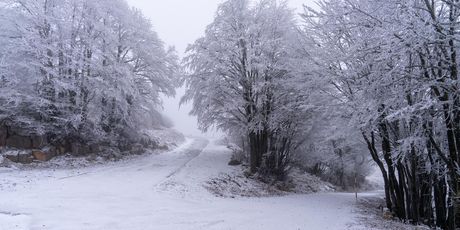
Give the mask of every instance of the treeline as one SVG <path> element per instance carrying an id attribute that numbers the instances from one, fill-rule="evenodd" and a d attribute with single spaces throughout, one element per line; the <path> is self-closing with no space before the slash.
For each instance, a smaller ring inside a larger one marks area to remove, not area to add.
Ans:
<path id="1" fill-rule="evenodd" d="M 460 82 L 458 78 L 458 52 L 460 1 L 428 0 L 391 0 L 387 1 L 369 0 L 329 0 L 318 3 L 319 9 L 307 8 L 302 16 L 304 20 L 303 31 L 310 42 L 313 59 L 319 69 L 314 73 L 319 77 L 328 78 L 335 88 L 334 93 L 350 110 L 350 117 L 367 145 L 370 154 L 382 173 L 385 184 L 386 206 L 397 217 L 403 220 L 408 220 L 414 224 L 423 224 L 444 229 L 456 229 L 460 225 L 458 198 L 460 135 Z"/>
<path id="2" fill-rule="evenodd" d="M 208 26 L 205 36 L 190 46 L 188 56 L 185 61 L 191 74 L 185 79 L 189 89 L 184 101 L 193 100 L 194 106 L 192 113 L 198 116 L 202 128 L 207 129 L 214 125 L 229 134 L 249 156 L 251 171 L 263 175 L 275 175 L 281 180 L 294 163 L 299 163 L 344 187 L 352 186 L 351 180 L 363 181 L 368 171 L 366 159 L 371 158 L 380 169 L 385 183 L 386 206 L 396 217 L 417 224 L 423 224 L 444 229 L 455 229 L 460 223 L 458 205 L 460 146 L 460 90 L 458 53 L 460 2 L 440 0 L 320 0 L 315 8 L 306 6 L 299 22 L 285 3 L 274 0 L 262 0 L 255 3 L 245 0 L 228 0 L 220 6 L 213 23 Z"/>
<path id="3" fill-rule="evenodd" d="M 328 79 L 319 77 L 312 70 L 318 69 L 310 56 L 308 40 L 298 23 L 298 18 L 285 2 L 273 0 L 264 0 L 253 2 L 246 0 L 229 0 L 220 5 L 213 23 L 208 26 L 205 35 L 188 48 L 188 54 L 184 62 L 190 74 L 184 78 L 189 88 L 183 102 L 194 101 L 192 114 L 197 116 L 201 128 L 205 130 L 214 126 L 226 132 L 239 149 L 235 151 L 247 153 L 251 173 L 264 179 L 284 180 L 294 165 L 304 168 L 346 189 L 352 189 L 362 184 L 367 173 L 367 156 L 363 156 L 361 149 L 363 145 L 343 132 L 336 133 L 331 124 L 347 129 L 341 113 L 332 110 L 331 104 L 337 103 L 337 108 L 344 108 L 338 99 L 330 96 L 327 92 L 333 89 Z"/>
<path id="4" fill-rule="evenodd" d="M 51 142 L 67 141 L 84 143 L 103 141 L 118 143 L 136 141 L 139 135 L 139 130 L 165 125 L 157 110 L 160 103 L 160 94 L 174 95 L 177 83 L 176 75 L 179 68 L 177 58 L 174 51 L 165 49 L 164 45 L 153 30 L 149 20 L 144 17 L 139 10 L 132 8 L 123 0 L 2 0 L 0 6 L 0 125 L 8 126 L 8 135 L 45 136 Z"/>

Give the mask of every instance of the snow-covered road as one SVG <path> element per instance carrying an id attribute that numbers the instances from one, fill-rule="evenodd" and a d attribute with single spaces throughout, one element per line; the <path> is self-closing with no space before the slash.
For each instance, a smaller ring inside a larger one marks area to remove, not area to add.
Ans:
<path id="1" fill-rule="evenodd" d="M 354 209 L 354 194 L 333 193 L 264 198 L 243 198 L 229 199 L 213 197 L 202 185 L 206 180 L 230 169 L 227 165 L 230 154 L 225 147 L 200 139 L 189 139 L 185 144 L 173 151 L 157 155 L 146 156 L 105 166 L 90 167 L 77 170 L 58 170 L 0 171 L 0 230 L 30 229 L 35 230 L 139 230 L 162 229 L 231 229 L 316 230 L 365 229 L 355 224 L 358 215 Z"/>

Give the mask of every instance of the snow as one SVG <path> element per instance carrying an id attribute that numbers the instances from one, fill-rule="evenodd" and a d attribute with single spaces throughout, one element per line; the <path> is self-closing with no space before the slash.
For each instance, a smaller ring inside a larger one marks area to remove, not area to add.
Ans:
<path id="1" fill-rule="evenodd" d="M 315 176 L 296 168 L 291 170 L 285 181 L 261 180 L 256 177 L 258 176 L 246 176 L 247 168 L 237 166 L 232 172 L 220 173 L 218 177 L 210 179 L 205 186 L 209 191 L 217 196 L 229 198 L 242 197 L 264 197 L 279 196 L 293 194 L 305 194 L 321 192 L 333 192 L 337 189 L 331 183 L 326 182 Z"/>
<path id="2" fill-rule="evenodd" d="M 129 229 L 133 230 L 160 229 L 309 229 L 365 229 L 356 224 L 358 215 L 354 207 L 354 195 L 341 193 L 325 193 L 305 195 L 292 195 L 280 197 L 250 198 L 221 198 L 213 196 L 203 185 L 211 178 L 233 170 L 227 163 L 230 158 L 230 150 L 204 139 L 188 139 L 185 143 L 176 149 L 167 153 L 148 155 L 142 157 L 114 163 L 77 169 L 0 170 L 1 183 L 0 192 L 0 230 L 30 229 L 37 230 L 72 230 Z"/>
<path id="3" fill-rule="evenodd" d="M 30 221 L 30 217 L 29 217 L 25 215 L 12 214 L 8 213 L 0 213 L 0 230 L 10 230 L 14 229 L 15 230 L 25 230 L 29 229 Z"/>

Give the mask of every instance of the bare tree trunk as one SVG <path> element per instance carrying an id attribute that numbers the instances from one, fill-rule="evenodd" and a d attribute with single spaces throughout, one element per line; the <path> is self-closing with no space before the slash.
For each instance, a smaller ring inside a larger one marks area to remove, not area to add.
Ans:
<path id="1" fill-rule="evenodd" d="M 375 143 L 375 137 L 373 132 L 371 132 L 371 140 L 363 131 L 362 135 L 367 145 L 369 151 L 374 161 L 378 166 L 382 173 L 382 174 L 384 181 L 384 185 L 385 195 L 386 205 L 389 210 L 392 210 L 393 205 L 390 193 L 390 184 L 387 171 L 385 167 L 383 162 L 379 158 Z"/>

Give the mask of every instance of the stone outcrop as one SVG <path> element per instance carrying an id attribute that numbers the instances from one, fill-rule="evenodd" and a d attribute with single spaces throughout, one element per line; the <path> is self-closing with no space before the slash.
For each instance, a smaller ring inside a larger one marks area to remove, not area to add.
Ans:
<path id="1" fill-rule="evenodd" d="M 13 162 L 25 164 L 29 164 L 33 162 L 35 158 L 34 157 L 31 152 L 27 151 L 17 151 L 3 156 L 5 157 L 5 158 Z"/>
<path id="2" fill-rule="evenodd" d="M 89 154 L 91 152 L 89 146 L 87 145 L 82 144 L 77 142 L 73 142 L 72 144 L 71 142 L 71 147 L 70 151 L 72 155 L 77 156 L 83 156 Z"/>
<path id="3" fill-rule="evenodd" d="M 48 139 L 46 135 L 40 135 L 36 134 L 30 135 L 25 135 L 24 132 L 18 129 L 12 128 L 8 126 L 4 123 L 0 123 L 0 147 L 8 147 L 20 149 L 40 149 L 48 145 Z"/>
<path id="4" fill-rule="evenodd" d="M 34 161 L 49 161 L 54 157 L 69 153 L 76 157 L 84 156 L 88 156 L 92 154 L 98 155 L 102 155 L 109 149 L 116 149 L 116 152 L 124 154 L 131 154 L 135 155 L 142 154 L 148 149 L 158 149 L 165 150 L 169 149 L 170 141 L 173 145 L 176 139 L 186 139 L 179 135 L 171 131 L 155 130 L 139 135 L 134 138 L 121 138 L 115 141 L 107 142 L 88 139 L 84 139 L 78 134 L 71 136 L 61 136 L 57 133 L 44 134 L 38 131 L 43 129 L 29 129 L 27 125 L 13 123 L 6 119 L 0 121 L 0 150 L 5 149 L 10 153 L 4 154 L 6 158 L 13 162 L 22 163 L 30 163 Z"/>
<path id="5" fill-rule="evenodd" d="M 2 147 L 6 146 L 6 141 L 8 133 L 8 130 L 6 126 L 2 125 L 0 125 L 0 147 Z"/>
<path id="6" fill-rule="evenodd" d="M 42 161 L 48 161 L 55 157 L 55 152 L 50 150 L 46 151 L 38 150 L 34 150 L 33 149 L 32 154 L 35 160 Z"/>
<path id="7" fill-rule="evenodd" d="M 48 141 L 46 136 L 44 135 L 36 135 L 31 137 L 32 147 L 34 149 L 39 149 L 43 148 L 48 145 Z"/>
<path id="8" fill-rule="evenodd" d="M 6 146 L 19 149 L 32 149 L 33 145 L 32 144 L 32 140 L 30 137 L 26 137 L 17 135 L 11 135 L 13 136 L 8 136 L 6 140 Z"/>
<path id="9" fill-rule="evenodd" d="M 48 149 L 40 150 L 13 150 L 9 151 L 3 155 L 5 158 L 11 161 L 16 163 L 29 164 L 33 162 L 34 161 L 48 161 L 52 159 L 52 158 L 56 156 L 56 152 L 55 148 L 46 148 Z"/>

